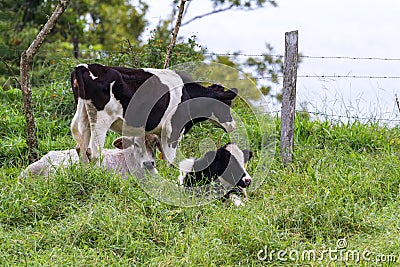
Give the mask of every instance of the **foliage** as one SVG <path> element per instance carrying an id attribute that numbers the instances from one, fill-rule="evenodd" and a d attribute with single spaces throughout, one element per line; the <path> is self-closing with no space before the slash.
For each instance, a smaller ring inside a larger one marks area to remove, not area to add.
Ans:
<path id="1" fill-rule="evenodd" d="M 168 41 L 160 37 L 157 31 L 152 31 L 151 35 L 146 44 L 142 46 L 128 43 L 128 48 L 130 59 L 128 64 L 133 67 L 142 67 L 163 68 L 168 46 L 169 45 Z M 196 36 L 192 36 L 185 42 L 181 39 L 174 47 L 171 59 L 171 66 L 186 62 L 201 61 L 205 58 L 203 57 L 204 50 L 196 41 Z"/>
<path id="2" fill-rule="evenodd" d="M 226 4 L 230 4 L 235 6 L 236 7 L 244 8 L 249 9 L 260 7 L 263 7 L 265 3 L 270 4 L 273 6 L 277 6 L 277 5 L 276 1 L 272 0 L 227 0 L 229 1 L 223 0 L 212 0 L 213 3 L 215 7 L 220 6 Z"/>
<path id="3" fill-rule="evenodd" d="M 46 60 L 59 58 L 63 52 L 69 57 L 90 57 L 91 53 L 85 51 L 121 51 L 121 43 L 128 38 L 133 42 L 138 43 L 145 26 L 144 16 L 148 6 L 140 0 L 135 7 L 130 1 L 120 0 L 104 0 L 88 1 L 73 1 L 52 32 L 42 51 L 46 50 L 45 57 L 40 53 L 35 59 L 36 65 L 41 66 Z M 21 53 L 26 50 L 48 18 L 57 3 L 57 0 L 45 1 L 23 1 L 19 0 L 13 1 L 5 0 L 0 5 L 0 25 L 2 32 L 0 39 L 0 57 L 5 64 L 0 64 L 0 85 L 8 84 L 12 87 L 17 85 L 9 78 L 18 75 L 19 58 Z"/>
<path id="4" fill-rule="evenodd" d="M 141 34 L 144 30 L 145 25 L 144 16 L 148 6 L 140 0 L 135 7 L 131 1 L 121 0 L 106 1 L 100 0 L 87 2 L 88 12 L 80 15 L 80 18 L 85 17 L 85 27 L 81 33 L 80 31 L 80 36 L 87 36 L 87 40 L 84 43 L 100 45 L 99 49 L 108 51 L 111 50 L 119 50 L 120 43 L 129 38 L 131 41 L 138 42 Z M 89 45 L 87 49 L 93 49 Z"/>
<path id="5" fill-rule="evenodd" d="M 144 42 L 139 39 L 146 23 L 144 17 L 148 7 L 144 1 L 137 1 L 134 5 L 131 1 L 121 0 L 105 0 L 85 1 L 72 1 L 46 43 L 35 58 L 31 80 L 34 86 L 68 79 L 67 74 L 59 72 L 65 70 L 66 65 L 70 70 L 74 65 L 73 57 L 79 58 L 80 62 L 98 62 L 111 65 L 117 65 L 135 67 L 147 67 L 162 68 L 171 32 L 170 25 L 174 18 L 173 11 L 170 19 L 160 22 L 152 32 L 150 38 Z M 46 1 L 34 1 L 26 2 L 17 0 L 15 1 L 4 1 L 1 5 L 0 15 L 1 21 L 0 26 L 4 33 L 0 38 L 0 57 L 4 64 L 0 64 L 0 85 L 7 89 L 18 87 L 19 61 L 20 53 L 25 50 L 36 35 L 56 4 L 56 0 Z M 242 72 L 240 77 L 237 73 L 228 79 L 242 79 L 247 76 L 260 88 L 264 95 L 269 95 L 272 84 L 278 83 L 278 77 L 282 72 L 282 59 L 270 56 L 273 50 L 268 44 L 263 57 L 252 57 L 245 59 L 237 57 L 216 57 L 205 53 L 206 49 L 196 42 L 196 37 L 192 36 L 186 40 L 179 38 L 172 55 L 171 66 L 184 62 L 210 60 L 228 65 Z M 266 0 L 248 1 L 227 1 L 213 0 L 214 7 L 221 7 L 228 4 L 237 8 L 250 9 L 263 6 L 268 3 L 276 6 L 275 1 Z M 243 84 L 238 81 L 236 88 L 247 88 L 247 83 Z M 254 100 L 259 99 L 259 94 L 249 93 Z M 269 77 L 267 81 L 258 77 Z M 274 96 L 279 99 L 280 95 Z"/>
<path id="6" fill-rule="evenodd" d="M 128 38 L 137 42 L 145 26 L 144 16 L 148 6 L 140 0 L 135 7 L 130 1 L 122 0 L 97 0 L 95 1 L 73 1 L 66 12 L 62 17 L 53 34 L 51 42 L 58 40 L 66 41 L 71 43 L 78 42 L 86 45 L 85 49 L 90 48 L 89 44 L 100 45 L 101 49 L 106 50 L 117 50 L 119 47 L 119 43 Z M 33 38 L 28 39 L 21 36 L 22 32 L 34 28 L 36 29 L 45 23 L 49 15 L 57 3 L 55 0 L 49 1 L 34 1 L 26 2 L 18 0 L 11 3 L 11 1 L 6 1 L 6 11 L 13 16 L 6 19 L 11 19 L 16 26 L 11 34 L 9 45 L 19 45 L 13 48 L 25 48 L 26 44 L 21 46 L 24 42 L 32 40 Z"/>
<path id="7" fill-rule="evenodd" d="M 225 56 L 218 55 L 216 56 L 211 55 L 214 62 L 220 63 L 229 66 L 238 70 L 245 76 L 256 84 L 258 89 L 261 91 L 263 95 L 270 95 L 271 90 L 273 84 L 275 85 L 279 84 L 279 76 L 283 76 L 283 64 L 282 57 L 273 55 L 273 48 L 268 44 L 266 44 L 266 52 L 262 53 L 261 56 L 255 57 L 248 57 L 244 60 L 240 55 L 241 55 L 240 51 L 233 53 L 233 55 Z M 271 95 L 281 101 L 281 93 L 276 95 Z M 243 78 L 242 76 L 237 78 Z M 258 99 L 255 96 L 254 99 Z"/>

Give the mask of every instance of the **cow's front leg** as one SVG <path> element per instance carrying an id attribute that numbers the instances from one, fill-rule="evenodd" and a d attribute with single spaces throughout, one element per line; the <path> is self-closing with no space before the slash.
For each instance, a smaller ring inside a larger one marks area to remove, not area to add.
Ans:
<path id="1" fill-rule="evenodd" d="M 177 148 L 175 148 L 172 146 L 168 144 L 162 147 L 164 153 L 163 155 L 163 159 L 165 159 L 167 161 L 168 165 L 172 165 L 176 157 L 176 152 Z"/>
<path id="2" fill-rule="evenodd" d="M 167 162 L 170 166 L 171 165 L 175 162 L 178 146 L 181 140 L 183 135 L 183 131 L 182 131 L 178 138 L 169 138 L 164 136 L 164 139 L 162 136 L 161 140 L 162 152 L 163 157 Z"/>

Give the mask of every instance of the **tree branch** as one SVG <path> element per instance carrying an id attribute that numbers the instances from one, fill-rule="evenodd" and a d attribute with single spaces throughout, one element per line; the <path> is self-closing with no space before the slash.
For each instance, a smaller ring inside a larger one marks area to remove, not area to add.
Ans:
<path id="1" fill-rule="evenodd" d="M 182 18 L 183 20 L 186 16 L 189 9 L 190 4 L 192 4 L 194 0 L 189 0 L 187 4 L 186 3 L 186 7 L 183 14 Z"/>
<path id="2" fill-rule="evenodd" d="M 10 66 L 2 56 L 0 59 L 7 68 L 12 74 L 12 79 L 14 79 L 19 86 L 21 85 L 18 79 L 16 74 L 14 72 Z"/>
<path id="3" fill-rule="evenodd" d="M 198 19 L 204 18 L 204 17 L 208 16 L 222 12 L 232 9 L 236 5 L 232 4 L 231 5 L 225 8 L 220 9 L 216 10 L 214 10 L 210 12 L 200 15 L 194 17 L 181 25 L 182 26 L 184 26 Z"/>
<path id="4" fill-rule="evenodd" d="M 37 36 L 26 51 L 26 56 L 28 60 L 32 60 L 34 56 L 46 38 L 47 34 L 48 35 L 55 25 L 58 19 L 62 14 L 65 10 L 69 4 L 70 0 L 59 0 L 58 4 L 55 9 L 51 16 Z"/>
<path id="5" fill-rule="evenodd" d="M 177 19 L 174 30 L 172 36 L 171 41 L 168 47 L 166 58 L 164 65 L 164 68 L 167 68 L 169 65 L 172 53 L 173 48 L 175 44 L 179 30 L 181 23 L 184 10 L 185 4 L 187 1 L 188 0 L 181 0 L 180 6 L 179 7 L 179 11 Z"/>

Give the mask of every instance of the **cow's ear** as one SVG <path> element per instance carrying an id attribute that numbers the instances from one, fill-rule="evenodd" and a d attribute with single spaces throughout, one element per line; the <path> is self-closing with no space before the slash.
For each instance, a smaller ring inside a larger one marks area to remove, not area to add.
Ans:
<path id="1" fill-rule="evenodd" d="M 218 149 L 216 153 L 216 160 L 219 162 L 229 162 L 232 156 L 233 156 L 230 151 L 227 150 L 227 146 L 231 143 L 229 143 L 224 146 Z"/>
<path id="2" fill-rule="evenodd" d="M 122 137 L 120 137 L 118 138 L 113 141 L 113 145 L 115 148 L 122 149 L 122 145 L 123 141 L 122 142 Z"/>
<path id="3" fill-rule="evenodd" d="M 118 138 L 113 141 L 113 146 L 116 148 L 120 149 L 124 149 L 132 145 L 133 144 L 132 139 L 124 136 Z"/>
<path id="4" fill-rule="evenodd" d="M 226 100 L 232 100 L 236 97 L 238 93 L 238 89 L 236 88 L 232 88 L 228 90 L 223 93 L 223 98 L 221 99 Z"/>
<path id="5" fill-rule="evenodd" d="M 193 171 L 198 172 L 196 171 L 201 171 L 209 167 L 210 167 L 211 163 L 215 162 L 216 160 L 216 154 L 218 154 L 214 151 L 209 151 L 205 153 L 204 157 L 201 158 L 194 161 L 193 167 Z"/>
<path id="6" fill-rule="evenodd" d="M 156 149 L 158 149 L 161 153 L 159 154 L 159 158 L 161 159 L 165 158 L 164 151 L 163 151 L 159 137 L 155 134 L 147 134 L 145 138 L 146 146 L 151 149 L 155 151 L 153 152 L 156 153 Z"/>
<path id="7" fill-rule="evenodd" d="M 157 135 L 155 134 L 149 134 L 145 136 L 145 138 L 146 146 L 151 148 L 153 149 L 158 148 L 161 152 L 161 144 L 159 139 Z"/>
<path id="8" fill-rule="evenodd" d="M 207 163 L 207 166 L 217 159 L 218 155 L 219 154 L 214 151 L 210 151 L 206 152 L 203 158 Z"/>
<path id="9" fill-rule="evenodd" d="M 247 150 L 242 150 L 244 157 L 244 162 L 246 163 L 251 160 L 251 159 L 253 156 L 253 155 L 252 151 L 245 149 Z"/>
<path id="10" fill-rule="evenodd" d="M 208 88 L 216 92 L 220 92 L 223 93 L 224 91 L 224 87 L 221 85 L 217 84 L 213 84 L 209 86 L 208 87 Z"/>

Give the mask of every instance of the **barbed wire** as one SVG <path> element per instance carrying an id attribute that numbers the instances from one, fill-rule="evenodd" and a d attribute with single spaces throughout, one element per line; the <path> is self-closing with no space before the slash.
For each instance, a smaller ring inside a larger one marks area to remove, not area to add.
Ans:
<path id="1" fill-rule="evenodd" d="M 400 119 L 382 118 L 375 117 L 373 116 L 367 117 L 363 117 L 351 115 L 345 115 L 329 114 L 322 112 L 317 111 L 297 110 L 297 112 L 304 112 L 310 114 L 316 115 L 317 116 L 321 116 L 335 118 L 341 118 L 358 120 L 371 121 L 379 121 L 396 122 L 400 122 Z"/>
<path id="2" fill-rule="evenodd" d="M 315 75 L 298 75 L 297 78 L 318 78 L 322 79 L 327 78 L 346 78 L 365 79 L 400 79 L 400 76 L 381 76 L 363 75 L 321 75 L 317 75 L 313 74 Z"/>
<path id="3" fill-rule="evenodd" d="M 346 115 L 340 114 L 341 115 L 335 114 L 330 114 L 319 111 L 300 110 L 296 110 L 295 109 L 296 113 L 311 114 L 317 116 L 333 118 L 347 119 L 351 119 L 361 121 L 359 120 L 377 122 L 377 121 L 388 122 L 400 122 L 400 119 L 386 118 L 379 118 L 375 116 L 365 117 L 356 116 L 347 114 Z M 273 110 L 271 111 L 261 112 L 255 113 L 259 115 L 272 114 L 278 115 L 282 112 L 279 110 Z"/>
<path id="4" fill-rule="evenodd" d="M 400 119 L 388 118 L 377 117 L 377 115 L 372 115 L 368 117 L 362 116 L 358 116 L 347 114 L 338 114 L 328 113 L 316 110 L 312 110 L 302 109 L 301 110 L 297 109 L 296 113 L 310 114 L 315 116 L 329 118 L 336 118 L 341 121 L 343 121 L 340 119 L 354 120 L 359 121 L 380 122 L 396 122 L 396 123 L 400 122 Z M 257 115 L 266 115 L 268 114 L 273 115 L 277 115 L 281 114 L 281 110 L 269 110 L 271 111 L 256 112 Z M 49 86 L 49 84 L 43 84 L 39 85 L 38 84 L 34 85 L 31 85 L 36 87 L 43 86 Z M 388 112 L 385 113 L 388 114 L 392 114 L 394 113 Z M 65 82 L 61 82 L 57 81 L 60 83 L 64 83 Z M 383 116 L 382 112 L 380 115 Z M 55 84 L 50 84 L 53 85 Z"/>
<path id="5" fill-rule="evenodd" d="M 83 49 L 79 51 L 81 52 L 79 53 L 100 53 L 105 54 L 110 53 L 108 54 L 124 53 L 128 53 L 128 51 L 112 50 L 95 50 L 87 49 Z M 50 50 L 42 49 L 44 50 L 39 50 L 38 53 L 67 53 L 65 52 L 71 53 L 71 57 L 73 52 L 72 50 Z M 0 51 L 5 51 L 21 53 L 26 51 L 27 50 L 20 49 L 16 49 L 0 48 Z"/>
<path id="6" fill-rule="evenodd" d="M 362 75 L 335 75 L 337 74 L 331 75 L 327 75 L 321 74 L 323 75 L 311 74 L 304 74 L 300 75 L 297 75 L 297 78 L 307 78 L 328 79 L 342 78 L 363 79 L 400 79 L 400 76 L 384 76 Z M 266 80 L 277 79 L 281 79 L 285 76 L 281 75 L 273 75 L 269 76 L 264 76 L 252 77 L 250 76 L 236 79 L 224 80 L 224 82 L 230 82 L 240 80 Z"/>
<path id="7" fill-rule="evenodd" d="M 382 57 L 365 57 L 343 56 L 321 56 L 307 55 L 299 54 L 299 58 L 318 59 L 328 59 L 351 60 L 366 60 L 389 61 L 400 61 L 400 58 Z M 278 58 L 284 58 L 284 55 L 279 54 L 259 53 L 234 52 L 225 52 L 227 53 L 219 52 L 204 52 L 203 55 L 216 56 L 232 56 L 255 57 L 264 57 L 266 56 Z M 89 53 L 112 54 L 121 54 L 128 53 L 127 51 L 115 50 L 97 50 L 85 49 L 80 51 L 82 53 Z M 40 50 L 39 53 L 58 53 L 73 52 L 68 50 Z M 16 49 L 0 48 L 0 51 L 5 51 L 16 52 L 21 53 L 26 51 L 22 49 Z"/>
<path id="8" fill-rule="evenodd" d="M 203 53 L 206 55 L 213 56 L 236 56 L 253 57 L 262 57 L 267 56 L 272 57 L 281 58 L 285 57 L 283 55 L 275 54 L 261 53 L 263 54 L 255 53 L 256 54 L 246 53 L 237 52 L 229 53 L 220 53 L 208 52 Z"/>
<path id="9" fill-rule="evenodd" d="M 400 58 L 378 57 L 363 57 L 341 56 L 321 56 L 305 55 L 301 54 L 300 53 L 299 58 L 318 59 L 335 59 L 356 60 L 369 60 L 390 61 L 400 61 Z M 239 52 L 227 53 L 220 53 L 206 52 L 205 55 L 218 56 L 234 56 L 255 57 L 262 57 L 266 56 L 280 58 L 284 58 L 284 55 L 277 54 L 259 53 L 243 53 Z"/>
<path id="10" fill-rule="evenodd" d="M 298 56 L 301 58 L 320 59 L 338 59 L 357 60 L 370 60 L 389 61 L 400 61 L 400 58 L 394 58 L 376 57 L 359 57 L 341 56 L 317 56 L 303 55 Z"/>
<path id="11" fill-rule="evenodd" d="M 302 75 L 297 75 L 297 78 L 305 78 L 328 79 L 334 79 L 338 78 L 342 79 L 346 78 L 355 79 L 400 79 L 400 76 L 384 76 L 362 75 L 335 75 L 337 74 L 331 75 L 319 75 L 315 74 L 307 75 L 309 74 L 304 74 Z M 273 75 L 269 76 L 265 76 L 251 77 L 251 76 L 232 79 L 224 80 L 218 82 L 232 82 L 236 81 L 257 80 L 262 80 L 281 79 L 285 76 L 282 75 Z M 37 87 L 46 86 L 50 84 L 58 83 L 62 83 L 65 81 L 60 81 L 59 79 L 57 80 L 48 80 L 47 83 L 32 83 L 31 86 L 33 87 Z"/>
<path id="12" fill-rule="evenodd" d="M 296 77 L 299 78 L 315 78 L 322 79 L 327 78 L 325 79 L 332 78 L 330 79 L 337 78 L 343 78 L 364 79 L 400 79 L 400 76 L 355 76 L 357 75 L 350 76 L 342 75 L 344 76 L 338 75 L 323 75 L 319 76 L 311 75 L 300 75 Z M 220 81 L 218 82 L 232 82 L 236 81 L 257 80 L 266 80 L 280 78 L 284 78 L 282 77 L 284 76 L 281 75 L 277 76 L 270 76 L 254 77 L 244 78 L 232 79 Z M 56 80 L 50 80 L 46 83 L 31 83 L 31 87 L 39 87 L 48 86 L 54 84 L 64 83 L 64 81 Z"/>
<path id="13" fill-rule="evenodd" d="M 396 75 L 355 75 L 327 74 L 329 75 L 321 74 L 299 74 L 296 78 L 325 79 L 400 79 L 400 76 Z M 340 114 L 328 114 L 325 112 L 315 111 L 317 110 L 312 111 L 296 110 L 296 112 L 305 112 L 309 114 L 328 118 L 347 119 L 371 121 L 400 122 L 400 119 L 381 118 L 370 116 L 372 117 L 364 117 L 354 116 L 347 114 L 346 115 Z M 361 60 L 384 61 L 400 61 L 400 58 L 380 57 L 362 57 L 340 56 L 325 56 L 301 55 L 298 57 L 308 59 L 317 59 L 328 60 L 332 59 L 343 60 Z M 215 56 L 232 56 L 255 57 L 264 57 L 266 56 L 278 58 L 284 58 L 284 56 L 279 54 L 259 53 L 245 53 L 241 52 L 223 53 L 205 52 L 204 55 Z M 87 53 L 100 54 L 104 56 L 108 54 L 116 54 L 127 53 L 126 51 L 106 50 L 92 50 L 89 49 L 85 50 L 81 50 L 81 53 Z M 256 80 L 261 80 L 282 79 L 284 75 L 273 75 L 267 76 L 250 77 L 246 77 L 230 80 L 228 81 L 245 80 L 251 79 Z M 31 87 L 53 86 L 56 84 L 68 83 L 69 82 L 57 80 L 49 80 L 45 83 L 32 83 Z M 72 51 L 58 50 L 53 51 L 47 50 L 41 50 L 40 53 L 63 53 L 70 52 Z M 276 110 L 267 113 L 275 114 L 279 114 L 280 110 Z M 11 52 L 24 52 L 25 50 L 16 49 Z M 10 49 L 0 48 L 0 52 L 6 50 L 10 51 Z"/>
<path id="14" fill-rule="evenodd" d="M 297 75 L 297 78 L 313 78 L 324 79 L 324 78 L 328 79 L 329 78 L 333 79 L 338 78 L 345 78 L 364 79 L 400 79 L 400 76 L 383 76 L 363 75 L 337 75 L 335 74 L 331 75 L 327 75 L 321 74 L 323 75 L 311 74 L 304 74 L 302 75 Z M 279 75 L 277 76 L 263 76 L 253 78 L 255 79 L 271 79 L 276 77 L 279 78 L 283 78 L 283 75 Z"/>

